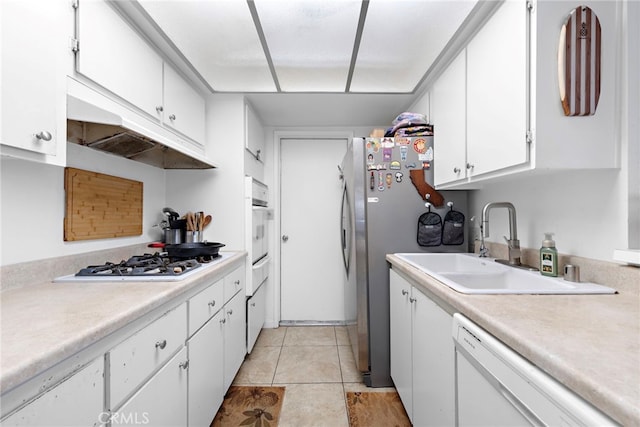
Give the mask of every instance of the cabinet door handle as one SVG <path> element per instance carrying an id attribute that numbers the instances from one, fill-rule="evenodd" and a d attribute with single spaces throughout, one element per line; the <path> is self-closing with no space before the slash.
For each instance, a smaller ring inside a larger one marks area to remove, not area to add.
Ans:
<path id="1" fill-rule="evenodd" d="M 233 314 L 233 310 L 231 309 L 227 311 L 228 316 L 229 315 L 232 315 Z"/>
<path id="2" fill-rule="evenodd" d="M 404 289 L 402 289 L 402 295 L 408 295 L 408 291 Z"/>
<path id="3" fill-rule="evenodd" d="M 410 303 L 412 303 L 416 302 L 416 298 L 410 297 L 409 299 Z"/>
<path id="4" fill-rule="evenodd" d="M 239 285 L 240 285 L 240 280 L 236 280 L 234 283 L 236 286 Z"/>
<path id="5" fill-rule="evenodd" d="M 217 301 L 213 300 L 208 303 L 208 304 L 210 307 L 214 307 L 216 303 L 216 302 Z"/>
<path id="6" fill-rule="evenodd" d="M 221 325 L 222 324 L 226 323 L 226 318 L 222 318 L 220 321 Z"/>
<path id="7" fill-rule="evenodd" d="M 45 141 L 49 141 L 52 139 L 52 135 L 50 132 L 46 131 L 40 131 L 39 133 L 35 134 L 35 136 L 38 140 Z"/>
<path id="8" fill-rule="evenodd" d="M 256 305 L 255 301 L 254 303 L 251 304 L 252 307 L 255 307 Z"/>
<path id="9" fill-rule="evenodd" d="M 189 361 L 187 360 L 185 361 L 180 363 L 179 366 L 181 368 L 186 370 L 187 368 L 188 370 L 189 365 Z"/>
<path id="10" fill-rule="evenodd" d="M 157 341 L 155 344 L 155 347 L 160 349 L 164 349 L 166 347 L 167 343 L 166 339 L 161 341 Z"/>
<path id="11" fill-rule="evenodd" d="M 468 169 L 472 169 L 474 168 L 474 164 L 468 163 L 466 165 L 467 170 Z"/>
<path id="12" fill-rule="evenodd" d="M 156 107 L 156 111 L 159 113 L 163 112 L 163 106 L 161 105 L 157 106 Z"/>
<path id="13" fill-rule="evenodd" d="M 169 117 L 169 118 L 171 121 L 175 121 L 176 119 L 176 118 L 175 114 L 171 114 Z"/>
<path id="14" fill-rule="evenodd" d="M 457 173 L 461 172 L 461 169 L 457 167 L 454 167 L 453 172 L 457 174 Z"/>

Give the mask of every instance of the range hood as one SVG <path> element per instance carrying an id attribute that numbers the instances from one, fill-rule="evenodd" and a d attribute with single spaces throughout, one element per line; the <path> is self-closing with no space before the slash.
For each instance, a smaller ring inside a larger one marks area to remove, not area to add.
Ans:
<path id="1" fill-rule="evenodd" d="M 67 82 L 67 141 L 165 169 L 208 169 L 216 167 L 203 156 L 178 143 L 179 137 L 171 131 L 123 105 L 118 103 L 76 80 L 69 78 Z"/>

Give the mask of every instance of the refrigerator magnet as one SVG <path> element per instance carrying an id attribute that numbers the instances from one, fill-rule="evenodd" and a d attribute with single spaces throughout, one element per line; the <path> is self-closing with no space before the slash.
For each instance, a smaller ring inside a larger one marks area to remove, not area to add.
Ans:
<path id="1" fill-rule="evenodd" d="M 427 148 L 426 140 L 422 138 L 417 138 L 414 140 L 413 147 L 414 151 L 419 154 L 423 154 L 426 152 Z"/>
<path id="2" fill-rule="evenodd" d="M 392 148 L 390 147 L 384 147 L 383 150 L 383 162 L 390 162 L 392 157 Z"/>
<path id="3" fill-rule="evenodd" d="M 400 147 L 400 151 L 401 161 L 405 161 L 407 160 L 407 156 L 408 148 L 406 145 L 401 145 Z"/>
<path id="4" fill-rule="evenodd" d="M 401 183 L 402 182 L 403 174 L 402 172 L 396 172 L 395 175 L 395 179 L 397 183 Z"/>
<path id="5" fill-rule="evenodd" d="M 374 164 L 375 160 L 373 154 L 371 153 L 370 152 L 367 156 L 367 164 L 372 165 L 370 164 Z"/>
<path id="6" fill-rule="evenodd" d="M 401 165 L 399 161 L 395 160 L 390 163 L 390 167 L 388 167 L 392 170 L 399 170 L 401 169 Z"/>
<path id="7" fill-rule="evenodd" d="M 387 173 L 385 177 L 387 188 L 390 189 L 392 184 L 393 178 L 391 173 Z"/>
<path id="8" fill-rule="evenodd" d="M 378 172 L 378 190 L 380 191 L 384 191 L 384 176 L 382 172 Z"/>
<path id="9" fill-rule="evenodd" d="M 427 170 L 429 170 L 431 166 L 430 162 L 423 162 L 422 165 L 422 169 Z"/>
<path id="10" fill-rule="evenodd" d="M 425 152 L 426 160 L 427 161 L 432 161 L 434 157 L 434 153 L 433 148 L 431 145 L 429 148 L 428 146 L 426 153 Z"/>
<path id="11" fill-rule="evenodd" d="M 393 138 L 383 138 L 381 142 L 381 146 L 384 148 L 392 148 L 395 146 Z"/>

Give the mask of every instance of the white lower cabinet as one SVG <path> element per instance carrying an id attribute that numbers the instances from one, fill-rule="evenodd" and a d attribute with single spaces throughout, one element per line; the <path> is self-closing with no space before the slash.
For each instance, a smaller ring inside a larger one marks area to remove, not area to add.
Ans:
<path id="1" fill-rule="evenodd" d="M 117 406 L 141 384 L 155 370 L 164 364 L 172 354 L 185 344 L 187 327 L 187 317 L 186 304 L 184 303 L 170 311 L 118 345 L 109 352 L 110 380 L 110 404 L 112 408 Z"/>
<path id="2" fill-rule="evenodd" d="M 99 357 L 81 370 L 40 396 L 23 408 L 1 421 L 2 427 L 21 426 L 62 426 L 66 427 L 85 426 L 100 426 L 107 422 L 109 417 L 103 408 L 104 361 L 103 357 Z"/>
<path id="3" fill-rule="evenodd" d="M 266 293 L 267 281 L 264 281 L 259 287 L 255 293 L 247 301 L 247 353 L 250 353 L 265 322 L 266 308 Z"/>
<path id="4" fill-rule="evenodd" d="M 126 426 L 133 426 L 143 424 L 157 426 L 185 426 L 187 422 L 187 373 L 188 363 L 186 347 L 184 347 L 121 407 L 111 414 L 111 425 Z"/>
<path id="5" fill-rule="evenodd" d="M 452 316 L 414 287 L 412 295 L 415 300 L 412 305 L 413 325 L 412 341 L 413 345 L 413 412 L 414 426 L 437 426 L 454 425 L 455 415 L 455 373 L 454 344 L 451 337 L 452 321 Z"/>
<path id="6" fill-rule="evenodd" d="M 26 381 L 25 386 L 3 395 L 3 409 L 9 415 L 0 421 L 1 426 L 129 426 L 140 425 L 163 426 L 209 426 L 246 355 L 246 304 L 244 286 L 245 263 L 241 263 L 233 270 L 223 277 L 213 277 L 210 285 L 186 298 L 177 298 L 164 312 L 158 309 L 158 317 L 147 316 L 151 322 L 138 319 L 140 326 L 128 325 L 102 342 L 87 348 L 82 352 L 101 355 L 75 373 L 64 371 L 62 367 L 44 379 L 67 378 L 40 395 L 29 382 L 38 382 L 44 374 Z"/>
<path id="7" fill-rule="evenodd" d="M 410 302 L 412 286 L 397 275 L 394 271 L 390 269 L 390 357 L 391 363 L 390 370 L 393 381 L 397 391 L 400 396 L 408 416 L 413 422 L 413 395 L 412 388 L 413 384 L 412 355 L 412 312 Z"/>
<path id="8" fill-rule="evenodd" d="M 390 307 L 391 375 L 407 413 L 414 427 L 455 425 L 455 381 L 454 344 L 451 336 L 452 316 L 395 271 L 390 269 Z"/>
<path id="9" fill-rule="evenodd" d="M 224 312 L 220 311 L 207 322 L 188 342 L 189 359 L 188 426 L 205 426 L 210 424 L 223 400 L 225 390 L 223 386 L 223 360 L 224 328 Z"/>
<path id="10" fill-rule="evenodd" d="M 231 384 L 243 361 L 246 353 L 246 321 L 244 280 L 240 277 L 244 267 L 239 267 L 224 277 L 194 296 L 189 301 L 189 330 L 191 335 L 187 343 L 189 357 L 188 426 L 204 426 L 210 424 L 223 400 L 224 394 Z"/>
<path id="11" fill-rule="evenodd" d="M 244 359 L 246 352 L 246 302 L 244 292 L 239 292 L 224 306 L 224 360 L 223 387 L 225 391 L 229 388 Z"/>

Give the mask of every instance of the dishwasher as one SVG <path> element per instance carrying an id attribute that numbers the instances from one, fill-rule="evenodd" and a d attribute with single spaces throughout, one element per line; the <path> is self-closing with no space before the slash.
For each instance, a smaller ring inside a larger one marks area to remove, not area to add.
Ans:
<path id="1" fill-rule="evenodd" d="M 599 426 L 618 425 L 611 419 L 468 319 L 456 312 L 453 323 L 453 337 L 455 344 L 456 386 L 456 422 L 458 426 Z"/>

